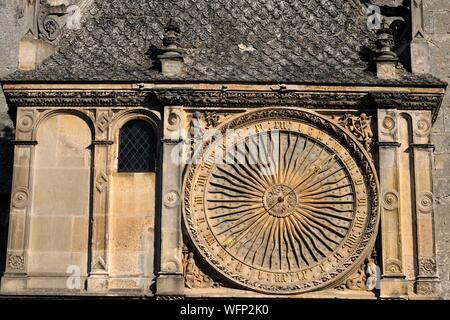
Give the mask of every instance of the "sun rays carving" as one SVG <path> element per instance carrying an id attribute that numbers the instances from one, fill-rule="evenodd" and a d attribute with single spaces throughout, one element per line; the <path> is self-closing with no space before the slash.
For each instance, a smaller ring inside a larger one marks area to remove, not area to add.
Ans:
<path id="1" fill-rule="evenodd" d="M 297 132 L 279 131 L 271 135 L 262 143 L 254 143 L 251 137 L 245 139 L 244 148 L 234 147 L 227 149 L 228 156 L 240 158 L 238 162 L 217 165 L 211 174 L 206 188 L 205 209 L 210 229 L 215 237 L 228 253 L 243 263 L 260 270 L 296 272 L 321 263 L 342 243 L 351 227 L 355 211 L 355 194 L 349 172 L 344 164 L 329 147 L 317 140 Z"/>

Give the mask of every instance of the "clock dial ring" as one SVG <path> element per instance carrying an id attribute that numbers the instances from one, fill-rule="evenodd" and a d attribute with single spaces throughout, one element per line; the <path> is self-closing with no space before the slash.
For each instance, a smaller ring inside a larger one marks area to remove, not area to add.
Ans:
<path id="1" fill-rule="evenodd" d="M 251 131 L 258 137 L 265 132 L 270 136 L 275 132 L 276 143 L 269 137 L 265 144 L 257 143 L 256 149 L 265 150 L 266 160 L 264 164 L 267 170 L 273 170 L 262 175 L 263 168 L 257 160 L 255 166 L 248 166 L 251 156 L 240 156 L 241 163 L 216 165 L 218 150 L 226 150 L 222 153 L 229 161 L 230 148 L 216 148 L 224 142 L 217 140 L 206 145 L 203 162 L 188 169 L 185 183 L 186 191 L 184 206 L 186 226 L 191 239 L 201 255 L 221 274 L 238 285 L 261 292 L 287 294 L 305 292 L 330 285 L 347 274 L 351 268 L 349 261 L 361 260 L 364 252 L 373 242 L 378 220 L 376 207 L 376 177 L 369 165 L 370 177 L 360 167 L 351 151 L 342 140 L 316 128 L 313 120 L 327 121 L 318 115 L 298 110 L 286 109 L 298 116 L 280 120 L 280 115 L 263 121 L 244 121 L 239 125 L 233 122 L 227 127 L 240 128 L 244 143 L 241 150 L 250 150 Z M 232 144 L 234 163 L 238 162 L 240 143 Z M 279 148 L 278 158 L 280 165 L 276 165 L 272 153 L 266 151 L 272 147 Z M 297 163 L 294 170 L 287 170 L 293 158 Z M 370 184 L 367 178 L 372 179 L 375 184 Z M 356 143 L 350 139 L 344 142 Z M 360 156 L 367 156 L 361 151 Z"/>

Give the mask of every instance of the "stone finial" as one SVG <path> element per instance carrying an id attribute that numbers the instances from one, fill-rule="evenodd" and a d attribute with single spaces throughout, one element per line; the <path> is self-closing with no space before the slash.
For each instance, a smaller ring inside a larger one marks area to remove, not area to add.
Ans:
<path id="1" fill-rule="evenodd" d="M 397 54 L 391 50 L 394 43 L 392 33 L 388 23 L 384 20 L 383 20 L 380 28 L 377 32 L 377 43 L 378 49 L 377 51 L 378 55 L 375 60 L 377 69 L 377 77 L 381 79 L 394 79 L 398 77 L 398 73 L 397 66 L 399 60 Z"/>
<path id="2" fill-rule="evenodd" d="M 164 75 L 171 76 L 175 76 L 179 75 L 183 73 L 184 65 L 184 50 L 180 48 L 179 36 L 181 32 L 179 25 L 176 20 L 171 18 L 167 24 L 164 29 L 164 34 L 163 43 L 165 48 L 161 49 L 161 54 L 157 57 L 161 64 L 161 70 Z"/>

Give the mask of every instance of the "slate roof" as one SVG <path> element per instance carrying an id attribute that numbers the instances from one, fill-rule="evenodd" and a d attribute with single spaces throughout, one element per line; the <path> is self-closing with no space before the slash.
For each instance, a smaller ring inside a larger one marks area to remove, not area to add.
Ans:
<path id="1" fill-rule="evenodd" d="M 360 0 L 128 0 L 94 0 L 82 18 L 82 30 L 66 30 L 59 44 L 59 51 L 44 62 L 37 70 L 29 72 L 16 72 L 5 80 L 22 81 L 141 81 L 167 81 L 155 65 L 155 49 L 163 47 L 162 40 L 165 26 L 171 17 L 177 18 L 181 28 L 181 46 L 187 50 L 185 60 L 188 72 L 177 80 L 190 81 L 233 82 L 329 83 L 388 84 L 423 84 L 434 85 L 443 83 L 431 76 L 418 76 L 407 73 L 398 81 L 382 81 L 377 79 L 369 69 L 367 47 L 373 47 L 375 36 L 366 26 L 367 17 Z"/>

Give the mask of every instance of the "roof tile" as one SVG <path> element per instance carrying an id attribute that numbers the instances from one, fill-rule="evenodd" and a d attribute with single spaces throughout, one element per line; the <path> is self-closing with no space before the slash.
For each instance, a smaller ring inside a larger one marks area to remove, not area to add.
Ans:
<path id="1" fill-rule="evenodd" d="M 132 1 L 112 0 L 94 0 L 83 18 L 81 30 L 69 30 L 61 39 L 58 52 L 44 62 L 37 70 L 29 72 L 16 72 L 5 80 L 20 81 L 154 81 L 165 80 L 163 75 L 155 68 L 155 55 L 150 53 L 150 48 L 161 48 L 164 26 L 172 16 L 177 18 L 182 29 L 181 44 L 186 50 L 187 73 L 178 79 L 185 81 L 211 81 L 294 82 L 309 83 L 328 82 L 353 83 L 442 84 L 432 76 L 418 76 L 406 73 L 400 80 L 383 81 L 378 79 L 369 70 L 368 59 L 362 56 L 362 48 L 369 47 L 374 43 L 375 34 L 367 29 L 365 11 L 360 0 L 334 1 L 328 0 L 137 0 Z"/>

